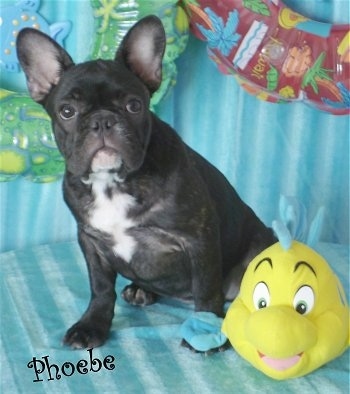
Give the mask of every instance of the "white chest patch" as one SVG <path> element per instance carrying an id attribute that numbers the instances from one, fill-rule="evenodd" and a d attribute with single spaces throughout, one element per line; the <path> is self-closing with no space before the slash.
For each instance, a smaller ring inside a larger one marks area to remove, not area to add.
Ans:
<path id="1" fill-rule="evenodd" d="M 131 228 L 136 224 L 132 219 L 128 218 L 128 213 L 130 209 L 135 203 L 134 198 L 128 194 L 115 192 L 109 197 L 106 193 L 106 188 L 108 184 L 105 179 L 95 179 L 92 183 L 92 189 L 95 199 L 94 205 L 90 215 L 90 225 L 94 228 L 110 235 L 114 243 L 113 250 L 114 254 L 122 258 L 127 262 L 130 262 L 136 247 L 136 241 L 131 235 L 127 234 L 127 230 Z"/>

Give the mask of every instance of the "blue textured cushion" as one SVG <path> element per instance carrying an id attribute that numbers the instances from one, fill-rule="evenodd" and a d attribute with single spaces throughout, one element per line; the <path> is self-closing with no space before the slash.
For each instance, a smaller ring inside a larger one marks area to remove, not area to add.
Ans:
<path id="1" fill-rule="evenodd" d="M 220 74 L 207 55 L 205 43 L 191 37 L 188 47 L 177 61 L 178 75 L 176 86 L 156 110 L 163 119 L 173 125 L 185 141 L 219 168 L 236 188 L 243 199 L 251 206 L 268 226 L 278 217 L 278 203 L 280 194 L 293 195 L 303 202 L 312 217 L 320 206 L 325 206 L 325 224 L 322 238 L 325 242 L 349 243 L 349 116 L 337 117 L 314 109 L 300 103 L 284 105 L 267 103 L 250 96 L 239 86 L 233 77 Z M 22 248 L 37 244 L 69 240 L 75 237 L 75 225 L 63 203 L 59 183 L 38 186 L 22 179 L 20 182 L 0 183 L 0 251 Z M 89 1 L 62 2 L 42 0 L 40 11 L 48 21 L 71 20 L 74 27 L 65 41 L 68 50 L 78 62 L 87 58 L 93 39 L 93 18 Z M 303 14 L 313 18 L 331 22 L 344 23 L 349 22 L 348 0 L 285 0 L 286 4 Z M 7 73 L 1 73 L 1 87 L 16 89 L 15 81 L 24 88 L 24 82 L 15 73 L 11 79 Z"/>
<path id="2" fill-rule="evenodd" d="M 93 350 L 93 356 L 101 360 L 110 355 L 115 358 L 115 369 L 110 370 L 103 368 L 98 372 L 90 372 L 84 375 L 76 373 L 69 377 L 62 376 L 60 380 L 49 380 L 45 372 L 38 377 L 44 381 L 33 382 L 36 378 L 34 370 L 27 367 L 34 357 L 42 361 L 48 355 L 48 362 L 60 365 L 66 362 L 76 363 L 87 356 L 86 350 L 73 351 L 61 345 L 61 340 L 65 330 L 79 318 L 86 308 L 89 298 L 88 280 L 84 260 L 77 244 L 73 242 L 40 246 L 35 248 L 0 254 L 1 351 L 0 392 L 5 393 L 161 393 L 251 393 L 255 392 L 284 393 L 347 393 L 349 388 L 349 350 L 337 359 L 303 378 L 280 382 L 272 380 L 251 366 L 231 349 L 208 357 L 194 353 L 180 346 L 181 335 L 180 327 L 184 320 L 193 315 L 193 305 L 162 297 L 156 304 L 143 308 L 130 306 L 119 297 L 109 341 L 103 347 Z M 347 247 L 335 245 L 321 244 L 317 248 L 327 259 L 342 281 L 348 293 L 349 252 Z M 117 283 L 118 294 L 128 282 L 120 276 Z"/>

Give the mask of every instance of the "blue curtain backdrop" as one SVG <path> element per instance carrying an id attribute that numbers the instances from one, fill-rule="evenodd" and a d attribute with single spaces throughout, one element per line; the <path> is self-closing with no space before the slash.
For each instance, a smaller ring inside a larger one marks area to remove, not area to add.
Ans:
<path id="1" fill-rule="evenodd" d="M 253 208 L 267 225 L 278 216 L 278 202 L 281 194 L 296 196 L 307 207 L 309 220 L 313 217 L 320 206 L 324 206 L 326 215 L 322 237 L 323 241 L 347 244 L 349 240 L 349 116 L 338 117 L 309 107 L 301 103 L 284 105 L 263 102 L 249 95 L 239 87 L 233 77 L 221 75 L 207 56 L 205 43 L 191 37 L 186 51 L 177 61 L 178 72 L 177 85 L 156 110 L 160 116 L 174 127 L 187 143 L 219 168 L 236 188 L 243 199 Z M 76 226 L 61 197 L 61 182 L 45 184 L 34 184 L 22 178 L 12 182 L 0 184 L 0 250 L 19 249 L 32 245 L 74 239 L 76 235 Z M 69 19 L 73 21 L 73 29 L 65 45 L 76 61 L 83 61 L 88 55 L 93 24 L 89 1 L 56 1 L 42 0 L 41 13 L 49 20 L 60 20 Z M 349 0 L 284 0 L 288 5 L 297 11 L 314 19 L 339 23 L 349 23 Z M 1 87 L 17 90 L 24 82 L 18 78 L 1 80 Z"/>

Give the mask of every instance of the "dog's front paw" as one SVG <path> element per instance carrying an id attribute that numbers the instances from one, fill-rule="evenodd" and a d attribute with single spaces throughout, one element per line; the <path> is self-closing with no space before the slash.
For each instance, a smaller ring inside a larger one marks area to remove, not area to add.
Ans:
<path id="1" fill-rule="evenodd" d="M 124 288 L 122 292 L 122 296 L 124 300 L 130 304 L 140 306 L 144 306 L 152 304 L 156 301 L 157 297 L 154 293 L 146 291 L 143 289 L 137 286 L 136 284 L 132 283 Z"/>
<path id="2" fill-rule="evenodd" d="M 67 330 L 66 334 L 63 339 L 63 343 L 73 348 L 74 349 L 93 348 L 100 346 L 105 342 L 108 336 L 108 331 L 94 327 L 87 323 L 82 322 L 78 322 L 71 327 L 71 328 Z"/>

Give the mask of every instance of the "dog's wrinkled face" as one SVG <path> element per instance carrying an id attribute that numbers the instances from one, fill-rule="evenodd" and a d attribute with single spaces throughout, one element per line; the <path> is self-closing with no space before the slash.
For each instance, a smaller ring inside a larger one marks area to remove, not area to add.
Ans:
<path id="1" fill-rule="evenodd" d="M 151 118 L 148 108 L 151 94 L 158 88 L 161 82 L 161 62 L 165 47 L 165 35 L 163 27 L 157 18 L 150 16 L 137 23 L 127 34 L 117 52 L 114 60 L 97 60 L 75 65 L 67 52 L 48 37 L 33 29 L 25 29 L 18 35 L 17 46 L 18 56 L 27 78 L 28 87 L 32 97 L 44 106 L 51 118 L 57 144 L 66 161 L 67 171 L 86 180 L 93 174 L 106 173 L 113 173 L 117 179 L 122 180 L 130 173 L 135 171 L 142 165 L 150 136 Z"/>
<path id="2" fill-rule="evenodd" d="M 67 162 L 67 168 L 72 174 L 84 176 L 90 172 L 108 171 L 113 172 L 121 179 L 128 173 L 137 170 L 142 163 L 149 138 L 150 128 L 150 120 L 148 111 L 149 99 L 149 93 L 140 80 L 121 64 L 111 61 L 96 61 L 82 64 L 71 68 L 63 74 L 59 84 L 52 92 L 45 105 L 48 112 L 54 120 L 54 130 L 59 147 Z"/>

